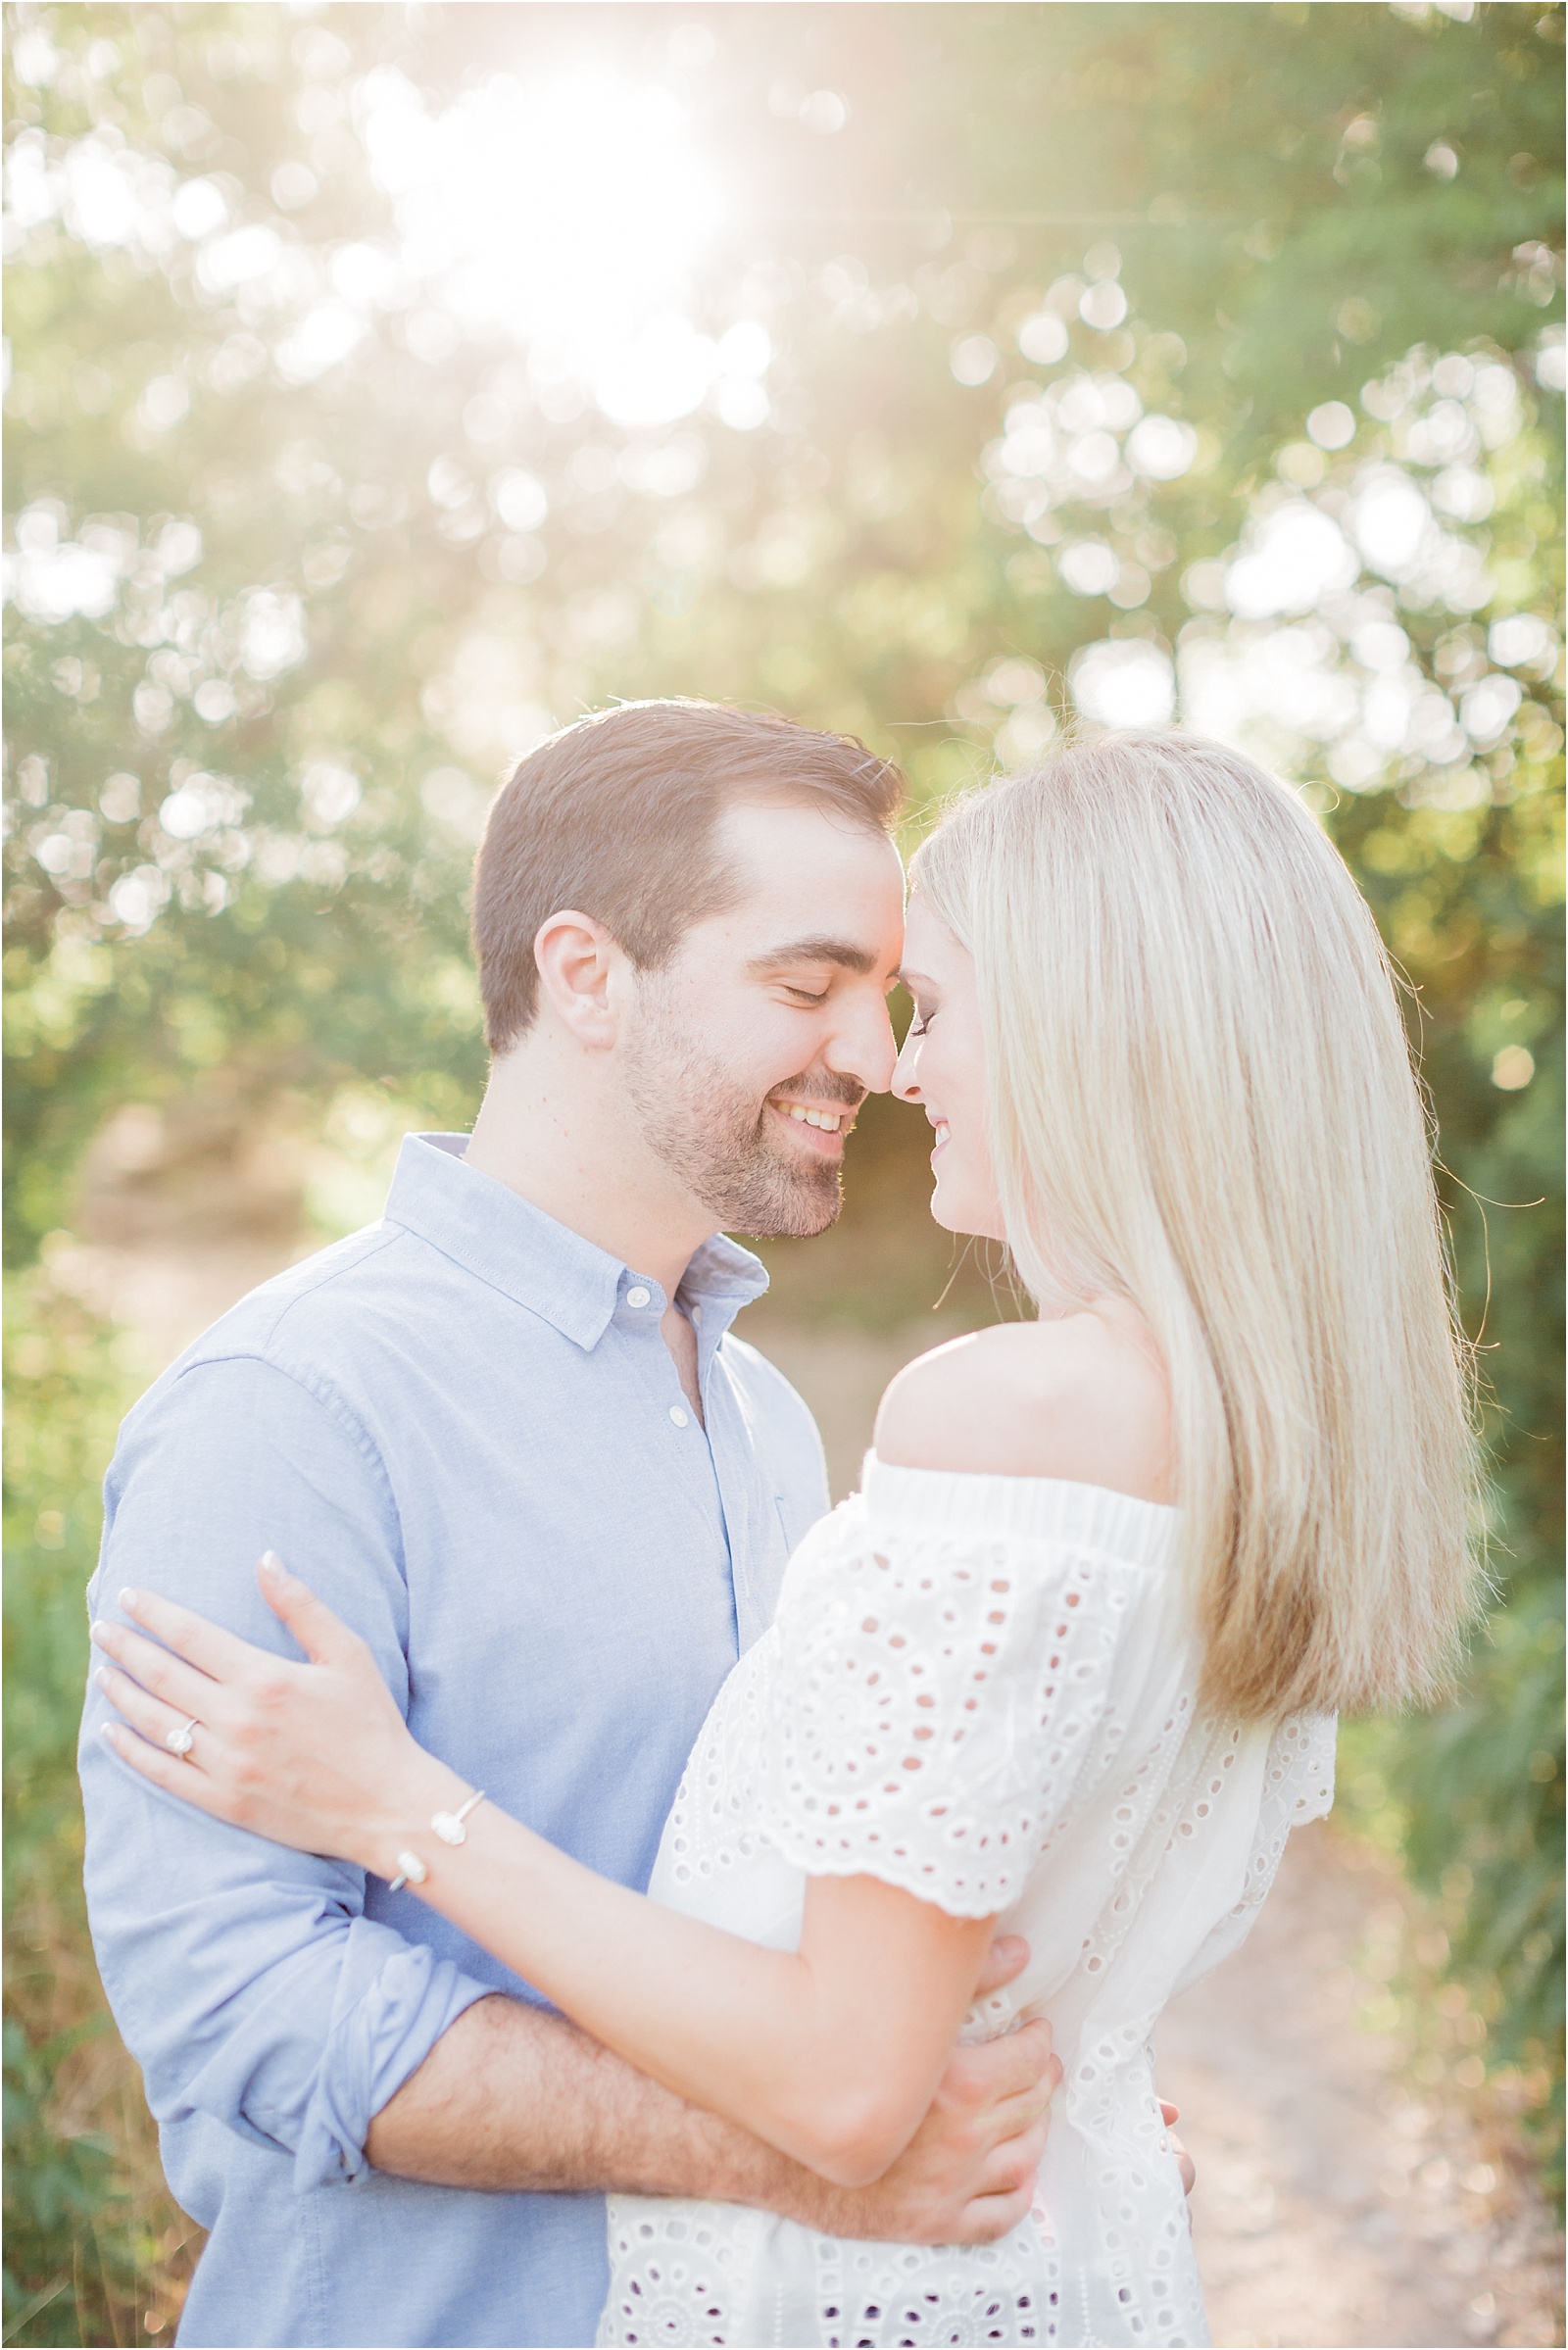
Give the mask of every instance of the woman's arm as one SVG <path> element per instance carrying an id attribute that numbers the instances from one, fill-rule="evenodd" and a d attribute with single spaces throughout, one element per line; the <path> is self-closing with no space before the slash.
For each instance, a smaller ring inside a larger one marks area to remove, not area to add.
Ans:
<path id="1" fill-rule="evenodd" d="M 911 2138 L 934 2094 L 993 1934 L 991 1919 L 958 1919 L 870 1877 L 810 1880 L 799 1952 L 770 1951 L 667 1909 L 595 1875 L 488 1803 L 477 1806 L 457 1848 L 431 1831 L 434 1814 L 455 1811 L 470 1791 L 412 1738 L 366 1646 L 297 1581 L 270 1561 L 261 1576 L 263 1591 L 311 1660 L 297 1666 L 259 1651 L 153 1594 L 122 1593 L 122 1606 L 156 1639 L 105 1624 L 93 1639 L 124 1671 L 106 1671 L 103 1687 L 130 1725 L 105 1733 L 122 1759 L 171 1793 L 271 1840 L 347 1859 L 390 1879 L 407 1849 L 425 1867 L 421 1896 L 637 2068 L 844 2186 L 878 2179 Z M 194 1722 L 188 1758 L 170 1751 L 169 1735 Z"/>
<path id="2" fill-rule="evenodd" d="M 870 1877 L 809 1881 L 799 1953 L 765 1949 L 662 1906 L 592 1873 L 489 1804 L 470 1815 L 468 1844 L 453 1853 L 428 1836 L 417 1840 L 430 1872 L 419 1893 L 629 2062 L 694 2102 L 750 2128 L 784 2152 L 843 2186 L 862 2185 L 880 2177 L 905 2148 L 930 2104 L 991 1939 L 992 1921 L 958 1920 Z M 438 1765 L 427 1780 L 428 1811 L 452 1803 L 452 1780 Z"/>

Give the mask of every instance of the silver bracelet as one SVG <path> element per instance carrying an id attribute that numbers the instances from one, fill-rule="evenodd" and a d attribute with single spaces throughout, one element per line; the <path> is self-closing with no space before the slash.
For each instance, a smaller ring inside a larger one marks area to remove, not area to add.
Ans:
<path id="1" fill-rule="evenodd" d="M 433 1815 L 430 1824 L 433 1833 L 447 1845 L 460 1846 L 466 1840 L 466 1819 L 484 1798 L 484 1790 L 477 1790 L 469 1795 L 456 1812 L 439 1811 Z M 395 1856 L 401 1873 L 389 1883 L 389 1891 L 396 1892 L 409 1884 L 421 1885 L 427 1880 L 427 1868 L 417 1854 L 410 1850 L 399 1850 Z"/>

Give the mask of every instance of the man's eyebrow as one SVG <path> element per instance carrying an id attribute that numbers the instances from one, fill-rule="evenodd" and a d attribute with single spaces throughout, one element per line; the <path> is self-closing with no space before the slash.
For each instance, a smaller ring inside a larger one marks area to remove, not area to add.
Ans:
<path id="1" fill-rule="evenodd" d="M 876 968 L 878 958 L 873 952 L 851 942 L 818 934 L 787 942 L 750 959 L 747 968 L 750 973 L 760 975 L 786 965 L 805 962 L 829 963 L 861 974 L 868 974 Z"/>

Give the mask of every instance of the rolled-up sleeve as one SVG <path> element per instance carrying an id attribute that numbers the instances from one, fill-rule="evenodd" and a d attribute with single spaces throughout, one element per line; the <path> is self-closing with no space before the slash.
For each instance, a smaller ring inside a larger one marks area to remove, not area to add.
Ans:
<path id="1" fill-rule="evenodd" d="M 364 1872 L 291 1851 L 212 1820 L 149 1785 L 116 1757 L 98 1733 L 111 1709 L 89 1681 L 79 1759 L 86 1814 L 85 1883 L 95 1948 L 109 2000 L 161 2123 L 204 2112 L 242 2135 L 289 2151 L 300 2191 L 359 2174 L 369 2123 L 462 2012 L 493 1987 L 364 1912 Z M 200 1361 L 165 1377 L 126 1422 L 107 1482 L 104 1547 L 88 1599 L 94 1615 L 120 1615 L 117 1593 L 127 1586 L 156 1591 L 280 1653 L 298 1653 L 257 1591 L 255 1561 L 270 1545 L 368 1642 L 401 1707 L 408 1706 L 408 1604 L 393 1493 L 372 1441 L 328 1388 L 251 1354 Z"/>

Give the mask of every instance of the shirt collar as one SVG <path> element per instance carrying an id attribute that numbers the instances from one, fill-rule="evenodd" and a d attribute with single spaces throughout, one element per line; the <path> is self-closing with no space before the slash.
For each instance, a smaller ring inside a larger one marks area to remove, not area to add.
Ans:
<path id="1" fill-rule="evenodd" d="M 465 1162 L 466 1135 L 431 1133 L 405 1136 L 388 1197 L 385 1219 L 411 1231 L 481 1280 L 547 1321 L 585 1351 L 596 1346 L 630 1286 L 642 1285 L 662 1307 L 661 1286 L 550 1216 L 505 1185 Z M 768 1275 L 754 1254 L 718 1234 L 696 1250 L 679 1287 L 682 1300 L 704 1306 L 705 1335 L 710 1340 L 768 1287 Z"/>

